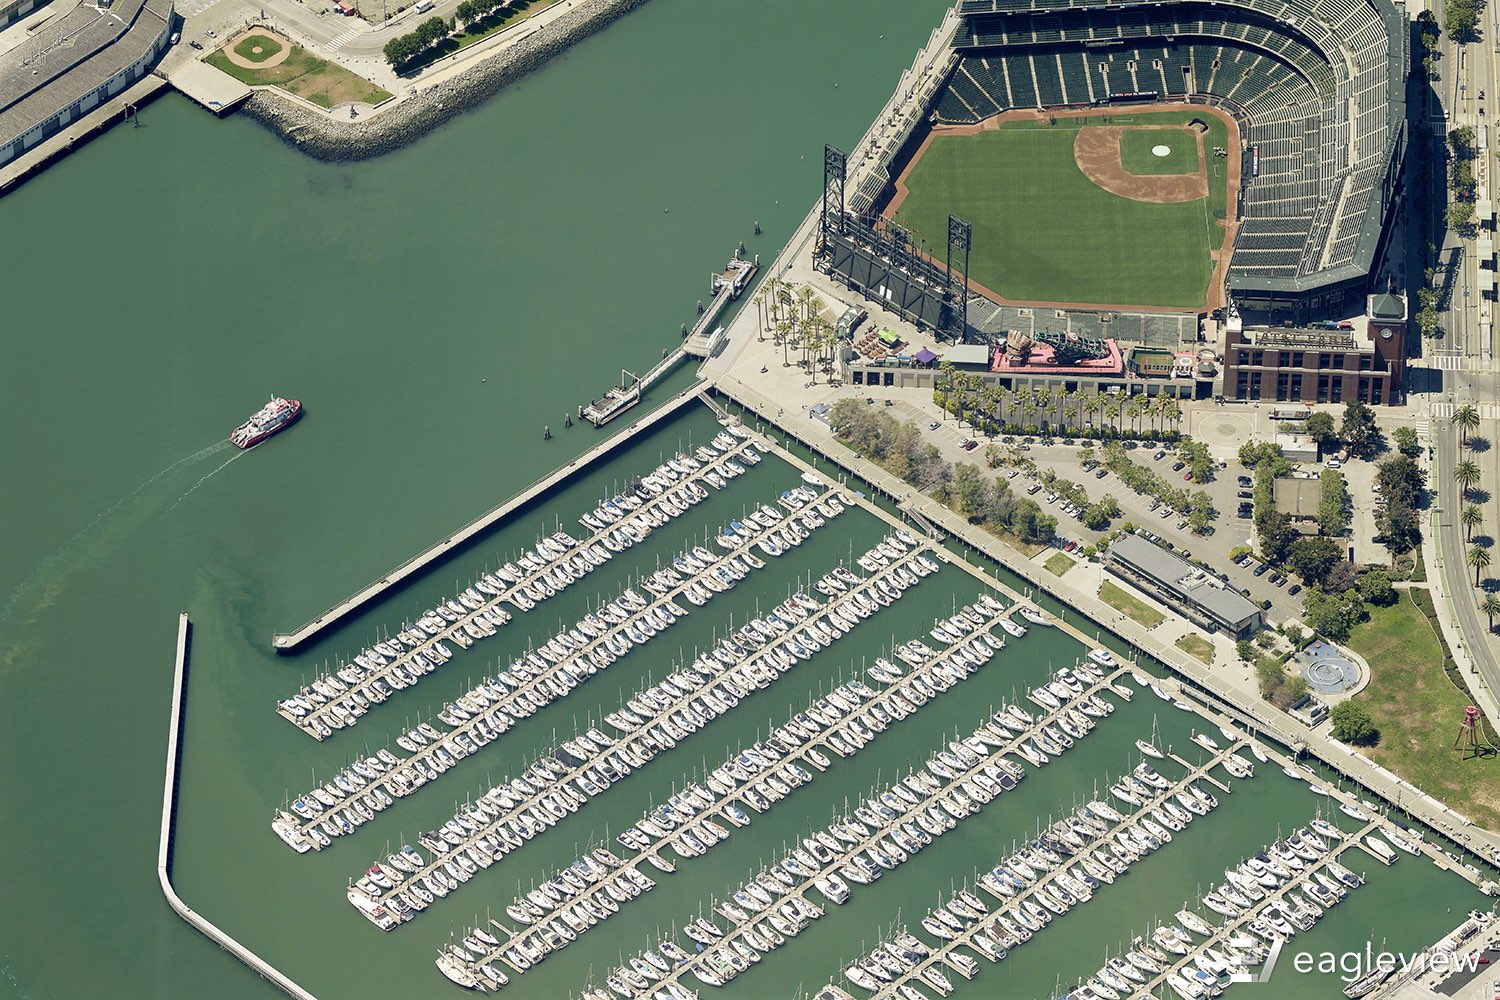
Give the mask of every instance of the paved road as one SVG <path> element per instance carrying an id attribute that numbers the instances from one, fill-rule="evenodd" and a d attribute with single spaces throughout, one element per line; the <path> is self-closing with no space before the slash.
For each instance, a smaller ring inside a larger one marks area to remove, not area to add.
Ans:
<path id="1" fill-rule="evenodd" d="M 1457 522 L 1456 512 L 1459 508 L 1458 490 L 1451 473 L 1457 461 L 1458 443 L 1456 434 L 1435 425 L 1435 463 L 1433 477 L 1437 487 L 1437 501 L 1433 511 L 1442 566 L 1434 570 L 1442 573 L 1444 586 L 1463 633 L 1465 650 L 1479 671 L 1482 682 L 1493 692 L 1500 692 L 1500 659 L 1496 655 L 1494 638 L 1488 633 L 1488 619 L 1478 612 L 1472 573 L 1465 561 L 1466 546 L 1462 529 Z M 1477 457 L 1485 471 L 1485 481 L 1492 494 L 1500 491 L 1500 450 L 1493 448 Z M 1495 523 L 1493 515 L 1488 520 L 1493 532 Z M 1490 574 L 1500 573 L 1500 567 L 1493 567 Z"/>

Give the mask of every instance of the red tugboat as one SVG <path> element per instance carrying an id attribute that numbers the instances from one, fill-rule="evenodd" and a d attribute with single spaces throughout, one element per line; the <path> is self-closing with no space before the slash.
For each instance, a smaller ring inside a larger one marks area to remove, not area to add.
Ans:
<path id="1" fill-rule="evenodd" d="M 235 429 L 230 436 L 230 442 L 240 449 L 248 449 L 287 427 L 299 418 L 302 409 L 300 401 L 273 396 L 267 404 L 253 415 L 249 420 Z"/>

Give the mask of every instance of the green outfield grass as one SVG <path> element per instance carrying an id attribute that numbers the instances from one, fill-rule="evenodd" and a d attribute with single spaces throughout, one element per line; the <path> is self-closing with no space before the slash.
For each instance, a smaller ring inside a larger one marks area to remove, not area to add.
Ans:
<path id="1" fill-rule="evenodd" d="M 1121 163 L 1125 170 L 1136 175 L 1168 175 L 1194 173 L 1198 170 L 1199 162 L 1195 137 L 1184 131 L 1144 129 L 1123 132 L 1120 139 Z M 1156 146 L 1166 146 L 1169 151 L 1166 156 L 1157 156 L 1153 151 Z"/>
<path id="2" fill-rule="evenodd" d="M 970 277 L 1003 296 L 1013 299 L 1192 308 L 1204 302 L 1213 264 L 1208 254 L 1222 243 L 1227 171 L 1224 159 L 1210 157 L 1210 198 L 1193 202 L 1159 205 L 1122 198 L 1102 190 L 1082 174 L 1073 159 L 1073 139 L 1082 124 L 1185 124 L 1193 113 L 1174 112 L 1061 120 L 1057 123 L 1008 123 L 999 130 L 965 136 L 937 135 L 907 177 L 909 192 L 896 217 L 933 248 L 945 245 L 948 213 L 963 217 L 973 225 Z M 1227 146 L 1227 128 L 1211 118 L 1206 147 Z"/>

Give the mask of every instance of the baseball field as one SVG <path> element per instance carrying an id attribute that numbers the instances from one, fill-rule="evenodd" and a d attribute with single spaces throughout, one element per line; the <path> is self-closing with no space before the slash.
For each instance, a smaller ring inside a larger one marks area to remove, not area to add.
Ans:
<path id="1" fill-rule="evenodd" d="M 1227 123 L 1197 108 L 1174 111 L 1056 115 L 1012 112 L 979 125 L 936 129 L 900 175 L 888 212 L 943 257 L 949 213 L 968 219 L 973 228 L 969 278 L 1004 300 L 1027 303 L 1056 303 L 1191 310 L 1209 305 L 1209 287 L 1225 237 L 1225 213 L 1237 175 L 1237 156 L 1217 157 L 1214 148 L 1233 148 Z M 1207 124 L 1207 131 L 1187 127 L 1194 118 Z"/>

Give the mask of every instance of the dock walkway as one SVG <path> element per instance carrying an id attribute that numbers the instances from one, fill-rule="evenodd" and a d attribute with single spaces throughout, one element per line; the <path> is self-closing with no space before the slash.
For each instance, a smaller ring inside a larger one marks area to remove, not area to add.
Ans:
<path id="1" fill-rule="evenodd" d="M 528 608 L 518 600 L 518 595 L 532 593 L 536 582 L 552 574 L 564 563 L 571 565 L 580 552 L 601 545 L 607 536 L 617 537 L 623 523 L 639 524 L 667 503 L 671 494 L 687 482 L 698 483 L 722 461 L 739 456 L 750 445 L 745 441 L 739 441 L 712 461 L 682 478 L 669 489 L 647 501 L 624 517 L 572 544 L 559 556 L 547 560 L 513 584 L 492 595 L 486 595 L 472 607 L 458 607 L 464 613 L 417 645 L 409 647 L 350 689 L 372 701 L 381 700 L 368 693 L 372 684 L 387 677 L 398 667 L 407 667 L 420 678 L 427 672 L 413 664 L 417 656 L 431 656 L 434 647 L 447 639 L 466 647 L 471 644 L 465 634 L 473 623 L 484 620 L 486 614 L 508 602 L 523 613 Z M 313 728 L 313 723 L 319 721 L 329 724 L 329 717 L 335 706 L 347 702 L 347 694 L 301 716 L 296 716 L 284 707 L 278 707 L 278 713 L 318 740 L 326 739 Z M 677 516 L 668 511 L 668 521 Z M 511 612 L 505 611 L 507 623 Z"/>
<path id="2" fill-rule="evenodd" d="M 464 721 L 392 767 L 390 773 L 410 772 L 424 764 L 436 775 L 423 781 L 405 779 L 407 788 L 383 779 L 378 785 L 396 799 L 427 785 L 452 769 L 434 764 L 436 754 L 441 750 L 457 758 L 450 741 L 461 735 L 472 735 L 481 722 L 504 731 L 514 720 L 534 714 L 538 703 L 547 704 L 557 699 L 554 681 L 572 689 L 566 682 L 574 673 L 587 675 L 593 672 L 591 656 L 656 611 L 670 606 L 675 621 L 689 612 L 675 603 L 694 581 L 686 581 L 651 600 L 629 616 L 626 621 L 552 664 L 497 700 L 492 697 L 482 713 Z M 312 828 L 332 819 L 341 811 L 370 791 L 368 786 L 345 794 L 333 805 L 327 806 L 311 818 L 302 817 L 297 831 L 306 837 Z M 755 545 L 783 525 L 778 521 L 775 527 L 756 533 L 751 539 L 714 562 L 707 572 L 711 572 L 746 554 Z M 631 643 L 631 648 L 640 647 L 642 643 Z M 666 629 L 658 625 L 656 635 Z"/>
<path id="3" fill-rule="evenodd" d="M 781 406 L 751 387 L 728 375 L 716 377 L 709 385 L 746 410 L 760 422 L 776 428 L 885 497 L 905 513 L 920 513 L 940 530 L 1078 612 L 1094 625 L 1165 665 L 1180 681 L 1183 695 L 1206 707 L 1210 715 L 1224 716 L 1288 747 L 1297 747 L 1399 811 L 1403 811 L 1466 848 L 1500 864 L 1500 835 L 1486 830 L 1363 755 L 1306 726 L 1265 701 L 1247 702 L 1247 695 L 1214 674 L 1213 670 L 1090 595 L 1061 590 L 1035 566 L 1000 540 L 836 441 L 829 429 L 804 418 L 793 432 Z M 1098 640 L 1070 627 L 1069 632 L 1092 646 Z"/>
<path id="4" fill-rule="evenodd" d="M 291 652 L 405 579 L 424 570 L 430 565 L 496 525 L 511 513 L 567 480 L 656 424 L 675 414 L 697 396 L 702 383 L 695 383 L 612 437 L 600 442 L 515 494 L 495 508 L 464 526 L 447 538 L 405 561 L 384 575 L 328 609 L 291 633 L 275 634 L 272 646 L 279 652 Z"/>
<path id="5" fill-rule="evenodd" d="M 181 725 L 184 706 L 185 681 L 191 626 L 187 613 L 182 611 L 179 617 L 171 712 L 168 738 L 157 872 L 160 886 L 171 908 L 190 925 L 296 1000 L 317 1000 L 312 994 L 189 906 L 179 896 L 171 882 L 171 860 L 176 808 L 176 782 L 180 767 Z"/>
<path id="6" fill-rule="evenodd" d="M 1158 808 L 1195 781 L 1210 779 L 1210 770 L 1221 764 L 1224 758 L 1247 744 L 1238 742 L 1213 756 L 1205 764 L 1190 766 L 1186 774 L 1119 821 L 1111 822 L 1108 831 L 1089 841 L 1072 856 L 1056 867 L 1043 873 L 1031 884 L 1008 897 L 1001 894 L 982 881 L 978 887 L 1004 907 L 1012 907 L 1034 897 L 1037 890 L 1045 887 L 1064 874 L 1075 874 L 1081 867 L 1082 860 L 1091 856 L 1095 850 L 1113 844 L 1116 836 L 1149 817 L 1152 810 Z M 968 946 L 977 953 L 982 954 L 982 949 L 973 948 L 972 941 L 975 936 L 989 929 L 995 915 L 994 911 L 951 939 L 945 941 L 921 962 L 901 976 L 882 986 L 881 996 L 893 995 L 899 986 L 917 979 L 926 968 L 947 964 L 944 959 L 960 945 Z"/>

